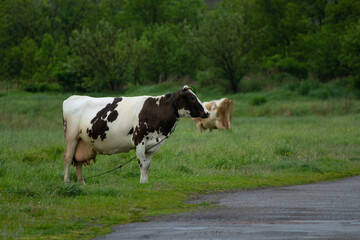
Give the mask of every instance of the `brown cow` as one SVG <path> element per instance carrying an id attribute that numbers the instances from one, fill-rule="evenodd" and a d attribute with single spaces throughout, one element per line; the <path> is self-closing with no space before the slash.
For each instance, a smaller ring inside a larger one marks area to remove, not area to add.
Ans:
<path id="1" fill-rule="evenodd" d="M 229 98 L 223 98 L 219 100 L 214 100 L 209 102 L 205 102 L 203 103 L 204 105 L 210 113 L 209 117 L 205 119 L 198 118 L 194 118 L 194 120 L 199 131 L 201 132 L 207 129 L 211 129 L 209 130 L 212 131 L 212 129 L 217 129 L 221 130 L 230 129 L 232 124 L 233 101 L 228 99 Z"/>

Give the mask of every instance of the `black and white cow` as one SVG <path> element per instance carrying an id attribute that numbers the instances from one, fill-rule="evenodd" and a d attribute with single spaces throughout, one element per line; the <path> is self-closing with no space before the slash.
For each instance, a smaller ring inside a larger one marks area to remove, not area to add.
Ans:
<path id="1" fill-rule="evenodd" d="M 71 164 L 75 165 L 78 181 L 83 182 L 82 169 L 82 164 L 90 164 L 90 160 L 95 161 L 96 154 L 114 154 L 128 151 L 135 149 L 141 172 L 140 184 L 148 182 L 148 169 L 150 165 L 152 155 L 158 151 L 163 143 L 163 139 L 170 135 L 177 120 L 181 117 L 198 117 L 205 118 L 209 116 L 209 112 L 186 84 L 182 90 L 173 93 L 155 97 L 148 96 L 128 97 L 112 97 L 96 98 L 85 96 L 71 96 L 63 102 L 63 116 L 66 144 L 66 148 L 64 156 L 65 164 L 65 170 L 64 181 L 69 183 L 69 169 Z"/>

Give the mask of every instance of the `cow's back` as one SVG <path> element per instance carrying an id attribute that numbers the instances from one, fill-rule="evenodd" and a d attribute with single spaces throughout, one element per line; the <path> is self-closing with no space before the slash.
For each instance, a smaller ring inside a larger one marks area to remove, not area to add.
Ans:
<path id="1" fill-rule="evenodd" d="M 75 136 L 93 147 L 96 152 L 106 154 L 111 154 L 119 152 L 131 150 L 134 146 L 132 141 L 130 132 L 138 122 L 137 118 L 144 102 L 147 97 L 128 97 L 114 98 L 110 97 L 100 98 L 96 98 L 85 96 L 75 96 L 70 97 L 64 101 L 63 106 L 64 125 L 67 129 L 64 135 L 72 137 Z"/>
<path id="2" fill-rule="evenodd" d="M 112 101 L 113 98 L 109 97 L 103 98 L 95 98 L 86 96 L 82 96 L 75 95 L 71 96 L 63 102 L 63 114 L 64 118 L 68 120 L 86 118 L 90 118 L 91 116 L 95 116 L 97 112 L 101 110 L 107 104 Z"/>

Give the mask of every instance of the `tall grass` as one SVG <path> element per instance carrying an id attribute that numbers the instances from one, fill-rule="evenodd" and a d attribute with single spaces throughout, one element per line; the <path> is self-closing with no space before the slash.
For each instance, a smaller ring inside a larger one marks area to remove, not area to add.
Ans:
<path id="1" fill-rule="evenodd" d="M 87 185 L 77 185 L 75 170 L 71 169 L 71 184 L 63 184 L 63 157 L 64 145 L 61 111 L 61 103 L 69 95 L 63 94 L 31 94 L 16 92 L 0 96 L 0 238 L 7 239 L 88 239 L 98 234 L 110 231 L 110 225 L 146 220 L 148 215 L 154 215 L 178 212 L 195 207 L 184 202 L 190 195 L 239 188 L 253 188 L 257 187 L 306 183 L 360 174 L 360 154 L 359 101 L 347 99 L 332 99 L 324 100 L 296 95 L 292 91 L 280 90 L 275 92 L 256 93 L 229 95 L 235 101 L 234 110 L 233 128 L 228 131 L 197 132 L 194 122 L 190 119 L 182 119 L 173 134 L 153 158 L 149 173 L 149 184 L 139 184 L 139 168 L 135 160 L 119 171 L 115 171 L 101 177 L 87 180 Z M 128 154 L 120 154 L 108 156 L 98 156 L 96 163 L 83 168 L 85 178 L 113 168 L 134 156 L 133 151 Z M 155 95 L 170 92 L 161 87 L 131 89 L 130 95 Z M 222 94 L 209 96 L 204 92 L 197 92 L 203 101 L 222 97 Z M 251 99 L 258 96 L 268 99 L 265 103 L 258 105 L 251 104 Z"/>

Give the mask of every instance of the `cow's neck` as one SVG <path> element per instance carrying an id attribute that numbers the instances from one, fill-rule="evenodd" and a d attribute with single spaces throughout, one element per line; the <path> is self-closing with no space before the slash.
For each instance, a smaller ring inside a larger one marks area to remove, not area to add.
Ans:
<path id="1" fill-rule="evenodd" d="M 170 97 L 171 99 L 171 103 L 174 110 L 175 115 L 178 120 L 180 117 L 179 112 L 178 114 L 178 109 L 176 105 L 176 103 L 174 97 L 174 93 L 171 93 Z"/>
<path id="2" fill-rule="evenodd" d="M 172 133 L 172 129 L 177 121 L 177 119 L 171 99 L 171 94 L 154 97 L 150 97 L 145 101 L 142 109 L 139 114 L 139 122 L 135 129 L 134 135 L 134 139 L 135 145 L 141 142 L 143 138 L 149 133 L 160 133 L 165 136 L 167 136 Z M 174 96 L 175 102 L 176 103 L 177 96 Z"/>

